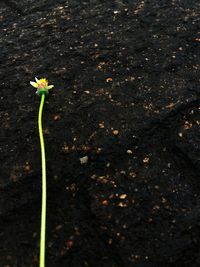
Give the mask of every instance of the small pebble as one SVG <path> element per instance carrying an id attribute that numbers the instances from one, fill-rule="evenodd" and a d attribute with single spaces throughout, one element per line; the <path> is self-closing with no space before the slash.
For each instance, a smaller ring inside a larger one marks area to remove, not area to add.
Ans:
<path id="1" fill-rule="evenodd" d="M 88 162 L 88 156 L 85 156 L 79 159 L 81 164 L 84 165 L 82 164 L 87 164 Z"/>
<path id="2" fill-rule="evenodd" d="M 117 130 L 113 130 L 113 135 L 115 135 L 115 136 L 119 134 L 119 131 Z"/>
<path id="3" fill-rule="evenodd" d="M 104 127 L 104 122 L 100 123 L 99 124 L 99 128 L 103 129 L 105 126 Z"/>
<path id="4" fill-rule="evenodd" d="M 26 164 L 24 166 L 24 171 L 29 173 L 31 171 L 31 167 L 29 163 L 27 161 Z"/>
<path id="5" fill-rule="evenodd" d="M 107 206 L 108 204 L 108 200 L 103 200 L 101 203 L 102 205 Z"/>
<path id="6" fill-rule="evenodd" d="M 146 157 L 143 159 L 143 163 L 148 164 L 150 159 L 148 158 L 150 157 Z"/>
<path id="7" fill-rule="evenodd" d="M 110 77 L 106 79 L 107 84 L 108 82 L 112 82 L 114 80 Z"/>
<path id="8" fill-rule="evenodd" d="M 53 121 L 58 121 L 62 118 L 58 115 L 55 115 L 53 119 L 55 120 Z"/>
<path id="9" fill-rule="evenodd" d="M 123 194 L 118 197 L 121 199 L 125 199 L 127 196 L 127 194 Z"/>

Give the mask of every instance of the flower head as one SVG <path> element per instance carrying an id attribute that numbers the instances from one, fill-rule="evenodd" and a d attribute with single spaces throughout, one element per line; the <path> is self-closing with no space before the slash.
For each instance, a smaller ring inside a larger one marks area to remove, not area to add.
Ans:
<path id="1" fill-rule="evenodd" d="M 54 87 L 54 85 L 48 85 L 48 80 L 45 78 L 37 79 L 35 76 L 35 81 L 37 82 L 34 82 L 30 81 L 30 83 L 33 87 L 37 88 L 37 89 L 36 93 L 41 96 L 43 94 L 48 94 L 48 91 Z"/>

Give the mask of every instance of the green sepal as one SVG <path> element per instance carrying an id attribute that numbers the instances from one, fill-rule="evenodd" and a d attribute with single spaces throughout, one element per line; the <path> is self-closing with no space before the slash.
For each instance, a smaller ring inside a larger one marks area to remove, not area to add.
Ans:
<path id="1" fill-rule="evenodd" d="M 44 95 L 42 94 L 48 95 L 49 91 L 47 88 L 43 88 L 41 89 L 37 89 L 36 94 L 40 96 Z"/>

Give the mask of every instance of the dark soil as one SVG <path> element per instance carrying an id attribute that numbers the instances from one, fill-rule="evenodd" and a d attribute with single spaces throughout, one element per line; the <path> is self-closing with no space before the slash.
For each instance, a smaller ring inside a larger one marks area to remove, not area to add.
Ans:
<path id="1" fill-rule="evenodd" d="M 200 267 L 200 106 L 199 91 L 200 69 L 200 1 L 188 0 L 120 0 L 110 1 L 96 0 L 86 1 L 70 0 L 66 1 L 40 0 L 0 1 L 0 69 L 1 92 L 0 99 L 0 119 L 1 123 L 0 144 L 0 267 L 38 267 L 40 228 L 41 190 L 41 163 L 37 121 L 37 115 L 40 100 L 29 83 L 35 77 L 47 77 L 55 86 L 46 102 L 43 117 L 47 162 L 48 195 L 47 224 L 47 267 Z M 88 155 L 88 162 L 82 165 L 79 159 Z"/>

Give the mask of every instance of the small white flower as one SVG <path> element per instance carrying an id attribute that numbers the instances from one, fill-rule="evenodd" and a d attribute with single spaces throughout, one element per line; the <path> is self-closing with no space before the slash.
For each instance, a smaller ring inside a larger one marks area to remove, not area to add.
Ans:
<path id="1" fill-rule="evenodd" d="M 30 83 L 33 87 L 37 88 L 37 94 L 39 94 L 39 95 L 43 93 L 47 93 L 46 94 L 49 92 L 47 91 L 51 89 L 55 86 L 53 85 L 48 85 L 48 80 L 45 78 L 37 79 L 35 76 L 35 81 L 37 82 L 34 82 L 30 81 Z"/>

